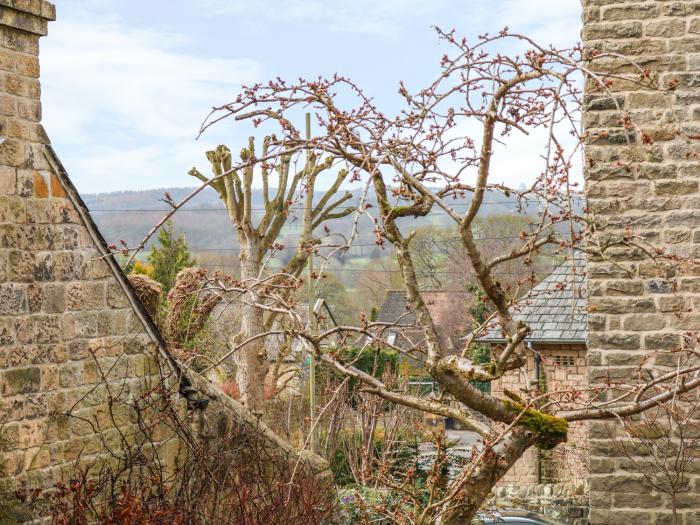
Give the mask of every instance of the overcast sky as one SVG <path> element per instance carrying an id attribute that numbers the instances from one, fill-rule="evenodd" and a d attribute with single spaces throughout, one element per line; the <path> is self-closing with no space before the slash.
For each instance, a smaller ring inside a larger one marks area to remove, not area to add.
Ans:
<path id="1" fill-rule="evenodd" d="M 53 144 L 80 192 L 108 191 L 194 185 L 186 173 L 193 164 L 205 169 L 204 150 L 223 141 L 238 151 L 247 132 L 228 122 L 195 141 L 200 123 L 211 107 L 232 100 L 242 84 L 279 77 L 291 79 L 338 73 L 351 77 L 374 97 L 379 107 L 390 112 L 396 103 L 398 80 L 403 79 L 414 89 L 434 78 L 443 49 L 430 26 L 453 28 L 469 38 L 506 27 L 531 35 L 541 42 L 564 46 L 579 41 L 581 0 L 266 0 L 56 0 L 57 20 L 49 26 L 49 36 L 42 40 L 42 94 L 45 126 Z M 514 184 L 519 176 L 510 169 L 527 150 L 526 143 L 512 145 L 503 166 L 502 180 Z"/>

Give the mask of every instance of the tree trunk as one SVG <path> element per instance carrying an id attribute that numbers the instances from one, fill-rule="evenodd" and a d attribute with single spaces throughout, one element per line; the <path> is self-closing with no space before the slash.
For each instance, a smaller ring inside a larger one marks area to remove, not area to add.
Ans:
<path id="1" fill-rule="evenodd" d="M 264 408 L 264 386 L 268 368 L 268 358 L 263 337 L 250 342 L 234 353 L 236 366 L 236 381 L 240 389 L 241 401 L 247 408 L 258 415 L 262 415 Z M 249 241 L 241 244 L 241 277 L 243 282 L 252 288 L 245 294 L 241 310 L 241 339 L 246 340 L 264 332 L 264 311 L 255 305 L 261 301 L 259 295 L 254 285 L 259 278 L 261 268 L 257 256 L 257 247 L 255 241 Z"/>
<path id="2" fill-rule="evenodd" d="M 457 491 L 458 498 L 450 498 L 448 506 L 441 511 L 434 522 L 438 525 L 457 525 L 470 524 L 496 484 L 510 468 L 537 439 L 528 429 L 515 428 L 488 452 L 484 456 L 464 482 L 460 491 Z M 455 500 L 459 502 L 455 505 Z"/>

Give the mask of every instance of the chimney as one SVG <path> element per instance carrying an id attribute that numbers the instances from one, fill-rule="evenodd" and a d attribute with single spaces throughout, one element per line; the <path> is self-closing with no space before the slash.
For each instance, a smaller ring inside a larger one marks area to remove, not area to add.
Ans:
<path id="1" fill-rule="evenodd" d="M 44 0 L 0 0 L 0 195 L 10 195 L 21 192 L 21 177 L 32 178 L 22 172 L 47 168 L 42 149 L 49 141 L 41 125 L 41 112 L 39 70 L 39 38 L 47 34 L 48 22 L 55 19 L 55 6 Z"/>

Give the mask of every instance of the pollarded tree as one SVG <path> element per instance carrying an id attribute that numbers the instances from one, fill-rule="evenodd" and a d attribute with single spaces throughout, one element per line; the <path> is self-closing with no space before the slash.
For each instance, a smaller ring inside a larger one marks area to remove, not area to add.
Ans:
<path id="1" fill-rule="evenodd" d="M 316 186 L 320 177 L 332 168 L 334 158 L 329 155 L 324 158 L 314 153 L 304 154 L 301 158 L 301 168 L 294 166 L 300 157 L 291 149 L 269 151 L 271 145 L 278 145 L 274 136 L 264 138 L 261 153 L 257 155 L 254 139 L 250 137 L 248 146 L 240 151 L 240 159 L 244 167 L 234 168 L 230 150 L 224 145 L 206 153 L 212 169 L 212 176 L 207 177 L 194 167 L 189 174 L 215 189 L 226 208 L 238 242 L 241 277 L 237 289 L 240 324 L 240 331 L 233 340 L 233 355 L 236 365 L 236 379 L 244 405 L 258 414 L 263 411 L 264 387 L 266 383 L 276 384 L 276 377 L 268 377 L 269 361 L 265 346 L 265 333 L 271 329 L 281 301 L 289 308 L 292 304 L 285 299 L 296 286 L 289 280 L 298 278 L 320 241 L 316 233 L 328 221 L 351 214 L 354 208 L 344 205 L 353 195 L 349 192 L 341 192 L 340 187 L 349 175 L 346 169 L 337 170 L 329 187 L 316 199 Z M 270 279 L 265 265 L 271 254 L 284 248 L 277 242 L 283 229 L 292 219 L 296 210 L 301 214 L 301 229 L 297 243 L 296 251 L 284 268 Z M 263 210 L 255 210 L 253 204 L 253 189 L 258 183 L 262 188 Z"/>

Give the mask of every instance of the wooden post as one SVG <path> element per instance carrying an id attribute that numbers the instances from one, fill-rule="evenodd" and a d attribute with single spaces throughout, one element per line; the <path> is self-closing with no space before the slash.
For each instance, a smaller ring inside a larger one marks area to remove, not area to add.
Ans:
<path id="1" fill-rule="evenodd" d="M 311 434 L 310 439 L 311 450 L 316 453 L 315 408 L 315 396 L 316 380 L 315 357 L 312 351 L 309 357 L 309 394 Z M 307 326 L 310 331 L 314 325 L 313 320 L 315 316 L 314 312 L 313 301 L 313 252 L 308 257 L 307 267 L 308 271 L 308 294 L 307 298 L 308 308 L 308 314 Z M 306 141 L 310 140 L 311 136 L 311 128 L 310 113 L 306 113 Z M 310 207 L 312 202 L 312 198 L 306 198 L 307 206 Z M 312 212 L 308 208 L 307 213 Z"/>

